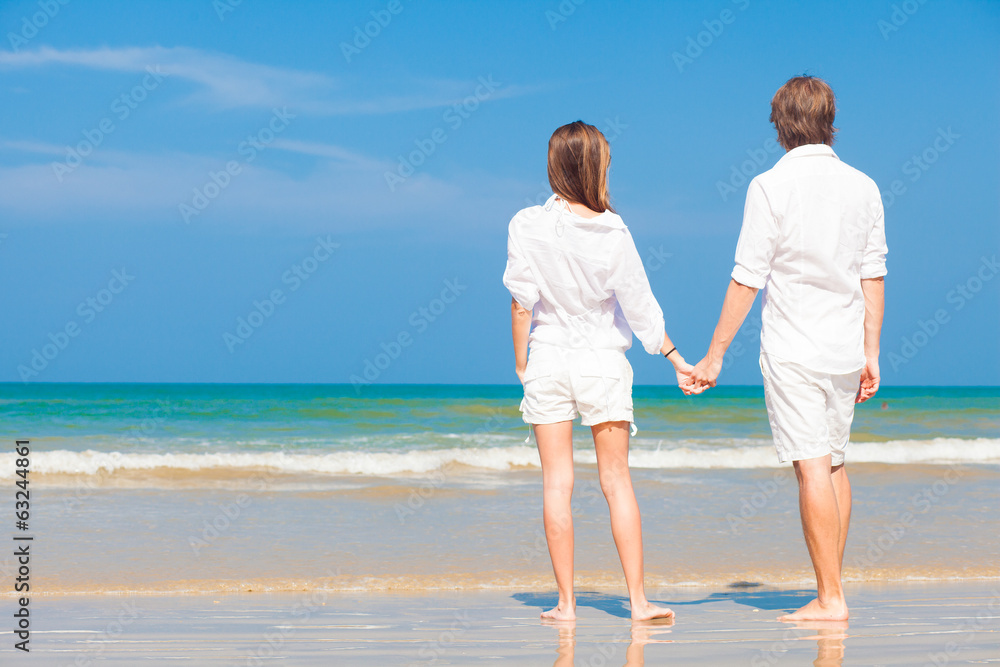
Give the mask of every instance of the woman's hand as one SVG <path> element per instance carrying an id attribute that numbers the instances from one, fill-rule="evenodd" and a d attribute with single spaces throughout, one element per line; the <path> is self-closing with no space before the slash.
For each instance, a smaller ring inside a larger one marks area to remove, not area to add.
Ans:
<path id="1" fill-rule="evenodd" d="M 690 395 L 700 393 L 703 389 L 699 391 L 691 376 L 695 368 L 687 363 L 678 352 L 674 352 L 667 358 L 674 366 L 678 387 L 682 390 L 685 395 Z"/>
<path id="2" fill-rule="evenodd" d="M 687 395 L 691 395 L 694 386 L 690 376 L 695 368 L 681 358 L 678 363 L 674 364 L 678 387 Z"/>
<path id="3" fill-rule="evenodd" d="M 522 308 L 515 298 L 511 299 L 511 311 L 512 333 L 515 362 L 515 371 L 523 386 L 528 357 L 528 341 L 531 327 L 532 311 Z"/>

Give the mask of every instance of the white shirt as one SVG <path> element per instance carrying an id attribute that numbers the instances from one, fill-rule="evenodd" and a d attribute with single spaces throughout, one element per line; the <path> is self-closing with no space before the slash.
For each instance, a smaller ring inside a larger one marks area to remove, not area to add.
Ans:
<path id="1" fill-rule="evenodd" d="M 520 210 L 509 223 L 508 259 L 503 282 L 515 300 L 526 310 L 533 310 L 533 329 L 528 341 L 531 349 L 542 346 L 626 350 L 631 346 L 633 330 L 650 354 L 659 353 L 664 339 L 663 313 L 653 295 L 639 255 L 632 238 L 620 216 L 609 211 L 592 218 L 584 218 L 573 213 L 555 194 L 543 205 Z"/>
<path id="2" fill-rule="evenodd" d="M 824 144 L 809 144 L 788 151 L 773 168 L 755 177 L 749 186 L 732 278 L 743 285 L 763 290 L 761 352 L 823 373 L 844 374 L 864 367 L 864 299 L 860 281 L 886 275 L 885 256 L 887 252 L 882 201 L 876 184 L 866 175 L 840 161 L 832 149 Z"/>

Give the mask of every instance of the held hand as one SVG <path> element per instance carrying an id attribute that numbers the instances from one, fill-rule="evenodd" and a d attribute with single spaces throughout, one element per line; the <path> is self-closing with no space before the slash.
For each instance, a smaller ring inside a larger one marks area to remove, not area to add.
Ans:
<path id="1" fill-rule="evenodd" d="M 856 403 L 863 403 L 875 395 L 879 389 L 880 379 L 880 374 L 878 358 L 868 358 L 861 374 L 861 379 L 858 393 L 856 397 Z"/>
<path id="2" fill-rule="evenodd" d="M 526 369 L 526 367 L 522 368 L 516 367 L 515 371 L 518 378 L 523 386 L 524 381 L 524 377 Z"/>
<path id="3" fill-rule="evenodd" d="M 687 396 L 692 394 L 693 385 L 690 377 L 693 367 L 681 358 L 674 366 L 678 386 Z"/>
<path id="4" fill-rule="evenodd" d="M 715 387 L 717 378 L 721 371 L 722 365 L 721 361 L 714 361 L 705 356 L 694 368 L 691 374 L 691 379 L 694 389 L 693 393 L 701 393 L 711 387 Z"/>

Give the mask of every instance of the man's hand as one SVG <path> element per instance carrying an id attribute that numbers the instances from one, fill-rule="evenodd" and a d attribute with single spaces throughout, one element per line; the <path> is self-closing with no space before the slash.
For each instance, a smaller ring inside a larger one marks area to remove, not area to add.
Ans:
<path id="1" fill-rule="evenodd" d="M 703 392 L 708 388 L 716 386 L 716 382 L 722 368 L 722 362 L 711 359 L 707 356 L 694 367 L 691 374 L 692 393 L 698 394 Z"/>
<path id="2" fill-rule="evenodd" d="M 690 393 L 698 394 L 716 385 L 716 380 L 722 369 L 725 354 L 744 321 L 752 306 L 758 289 L 742 284 L 731 278 L 720 316 L 705 358 L 696 365 L 691 375 Z"/>
<path id="3" fill-rule="evenodd" d="M 856 403 L 863 403 L 875 395 L 879 389 L 880 379 L 880 374 L 878 358 L 876 357 L 866 359 L 866 363 L 861 375 L 860 387 L 856 399 Z"/>

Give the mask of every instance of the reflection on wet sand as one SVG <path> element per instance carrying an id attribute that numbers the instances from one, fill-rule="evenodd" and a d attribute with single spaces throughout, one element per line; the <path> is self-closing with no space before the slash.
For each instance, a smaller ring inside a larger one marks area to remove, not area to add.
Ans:
<path id="1" fill-rule="evenodd" d="M 558 629 L 558 638 L 557 657 L 552 667 L 572 667 L 574 663 L 576 621 L 558 621 L 543 619 L 541 622 L 543 626 L 552 627 Z"/>
<path id="2" fill-rule="evenodd" d="M 848 621 L 802 621 L 794 623 L 794 627 L 798 629 L 815 631 L 814 635 L 799 637 L 799 640 L 817 640 L 817 657 L 813 663 L 814 667 L 841 667 L 845 653 L 845 646 L 844 642 L 848 637 Z"/>
<path id="3" fill-rule="evenodd" d="M 795 629 L 810 631 L 814 633 L 787 639 L 781 642 L 781 653 L 786 652 L 794 641 L 817 641 L 817 652 L 813 667 L 841 667 L 845 656 L 845 641 L 848 637 L 848 622 L 801 621 L 791 624 Z M 624 667 L 642 667 L 645 663 L 645 645 L 653 643 L 673 643 L 672 639 L 663 638 L 672 632 L 673 618 L 659 621 L 633 622 L 630 629 L 630 641 L 626 650 Z M 559 621 L 543 620 L 541 625 L 556 629 L 558 633 L 557 656 L 552 667 L 570 667 L 574 666 L 576 643 L 576 621 Z M 598 651 L 612 664 L 621 644 L 616 640 L 602 646 Z"/>
<path id="4" fill-rule="evenodd" d="M 655 637 L 659 635 L 670 634 L 674 619 L 660 619 L 658 620 L 632 623 L 630 635 L 631 639 L 625 654 L 625 667 L 639 667 L 645 664 L 644 653 L 644 646 L 651 643 L 670 643 L 670 640 Z M 570 667 L 574 665 L 576 638 L 576 621 L 553 621 L 543 620 L 542 625 L 558 629 L 558 646 L 556 650 L 557 657 L 552 667 Z M 599 651 L 611 661 L 619 649 L 620 643 L 606 644 Z"/>

